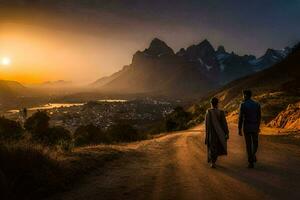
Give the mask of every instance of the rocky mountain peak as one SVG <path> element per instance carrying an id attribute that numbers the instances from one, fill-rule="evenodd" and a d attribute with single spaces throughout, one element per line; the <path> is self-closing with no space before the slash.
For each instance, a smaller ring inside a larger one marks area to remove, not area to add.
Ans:
<path id="1" fill-rule="evenodd" d="M 213 52 L 215 51 L 213 47 L 210 42 L 206 39 L 204 40 L 197 45 L 198 48 L 202 50 Z"/>
<path id="2" fill-rule="evenodd" d="M 276 52 L 274 49 L 268 48 L 265 54 L 267 56 L 271 56 L 277 53 Z"/>
<path id="3" fill-rule="evenodd" d="M 158 57 L 165 55 L 173 55 L 174 53 L 174 51 L 163 41 L 157 38 L 154 38 L 151 42 L 149 48 L 145 50 L 145 53 L 152 56 L 160 56 Z"/>
<path id="4" fill-rule="evenodd" d="M 261 60 L 265 62 L 270 61 L 272 61 L 272 64 L 281 60 L 285 57 L 287 56 L 286 52 L 283 51 L 285 50 L 278 50 L 270 49 L 271 48 L 267 49 L 266 53 L 261 57 Z"/>
<path id="5" fill-rule="evenodd" d="M 227 53 L 224 47 L 225 46 L 220 45 L 222 46 L 219 46 L 216 52 L 218 54 L 226 54 Z"/>
<path id="6" fill-rule="evenodd" d="M 203 61 L 209 59 L 214 59 L 215 55 L 215 51 L 213 47 L 208 40 L 204 39 L 206 40 L 204 40 L 198 44 L 197 45 L 193 45 L 187 48 L 185 53 L 185 57 L 186 57 L 191 61 L 202 59 Z"/>

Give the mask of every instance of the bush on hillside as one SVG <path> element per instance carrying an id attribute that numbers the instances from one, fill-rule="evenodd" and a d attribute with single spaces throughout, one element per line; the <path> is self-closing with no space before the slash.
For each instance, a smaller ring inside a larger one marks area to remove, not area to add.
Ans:
<path id="1" fill-rule="evenodd" d="M 47 129 L 46 134 L 43 134 L 41 139 L 42 139 L 43 142 L 49 145 L 53 145 L 65 143 L 67 142 L 67 143 L 71 142 L 71 135 L 70 131 L 69 131 L 63 127 L 59 126 L 55 126 Z"/>
<path id="2" fill-rule="evenodd" d="M 205 119 L 206 110 L 208 109 L 210 104 L 207 102 L 205 102 L 201 104 L 196 104 L 192 106 L 192 108 L 191 112 L 192 118 L 188 123 L 188 127 L 191 127 L 199 124 L 203 122 Z"/>
<path id="3" fill-rule="evenodd" d="M 162 121 L 154 123 L 151 127 L 147 132 L 149 134 L 154 135 L 166 132 L 166 124 L 165 120 L 162 120 Z"/>
<path id="4" fill-rule="evenodd" d="M 107 143 L 109 140 L 106 134 L 107 133 L 104 133 L 100 127 L 95 126 L 92 124 L 84 126 L 82 126 L 78 127 L 74 133 L 73 138 L 74 136 L 74 142 L 76 146 L 80 146 L 94 144 L 103 143 Z"/>
<path id="5" fill-rule="evenodd" d="M 109 127 L 109 128 L 107 131 L 112 141 L 117 142 L 128 142 L 141 140 L 147 138 L 146 134 L 140 133 L 132 126 L 128 124 L 121 123 L 117 123 Z"/>
<path id="6" fill-rule="evenodd" d="M 49 122 L 50 118 L 47 114 L 46 112 L 39 111 L 26 120 L 25 125 L 24 125 L 26 130 L 30 132 L 32 137 L 33 141 L 40 142 L 47 145 L 56 145 L 70 143 L 71 141 L 71 134 L 68 130 L 63 127 L 59 126 L 49 127 Z"/>
<path id="7" fill-rule="evenodd" d="M 5 117 L 0 117 L 0 139 L 3 140 L 12 140 L 21 138 L 24 132 L 23 128 L 21 126 L 18 122 L 4 118 Z"/>
<path id="8" fill-rule="evenodd" d="M 183 130 L 188 128 L 188 124 L 189 122 L 192 118 L 191 114 L 183 109 L 183 108 L 179 106 L 175 108 L 173 112 L 166 117 L 166 122 L 165 120 L 166 126 L 166 131 L 176 131 Z"/>
<path id="9" fill-rule="evenodd" d="M 24 125 L 25 129 L 28 131 L 32 133 L 33 138 L 39 139 L 41 134 L 46 131 L 49 127 L 49 123 L 50 117 L 46 114 L 48 113 L 41 111 L 39 111 L 37 112 L 27 119 Z"/>

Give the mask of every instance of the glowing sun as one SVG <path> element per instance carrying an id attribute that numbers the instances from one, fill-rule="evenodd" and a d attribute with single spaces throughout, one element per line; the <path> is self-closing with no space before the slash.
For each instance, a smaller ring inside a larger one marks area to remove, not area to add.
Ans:
<path id="1" fill-rule="evenodd" d="M 2 57 L 0 60 L 1 65 L 7 66 L 11 64 L 11 59 L 8 57 Z"/>

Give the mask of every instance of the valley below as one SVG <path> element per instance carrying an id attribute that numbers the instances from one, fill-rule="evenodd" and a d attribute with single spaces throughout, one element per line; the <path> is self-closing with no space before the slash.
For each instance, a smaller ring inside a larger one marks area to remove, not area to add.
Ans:
<path id="1" fill-rule="evenodd" d="M 49 103 L 27 108 L 16 109 L 4 111 L 0 114 L 9 119 L 18 121 L 23 124 L 24 120 L 38 111 L 43 111 L 47 113 L 51 119 L 50 124 L 53 126 L 61 126 L 73 132 L 80 126 L 92 124 L 103 129 L 106 129 L 116 122 L 122 121 L 122 123 L 130 124 L 142 131 L 147 131 L 147 129 L 151 129 L 151 125 L 163 120 L 166 115 L 172 112 L 175 106 L 180 104 L 180 102 L 153 99 L 149 98 L 142 99 L 131 100 L 121 99 L 107 99 L 93 100 L 82 103 Z"/>

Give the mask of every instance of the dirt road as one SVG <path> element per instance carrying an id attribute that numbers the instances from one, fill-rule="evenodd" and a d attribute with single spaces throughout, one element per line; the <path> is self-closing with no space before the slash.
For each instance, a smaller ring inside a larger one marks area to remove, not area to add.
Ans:
<path id="1" fill-rule="evenodd" d="M 255 169 L 248 169 L 244 144 L 244 138 L 237 135 L 236 129 L 235 125 L 230 125 L 231 133 L 228 146 L 229 150 L 229 155 L 218 160 L 216 169 L 210 169 L 206 161 L 206 148 L 204 145 L 204 135 L 202 126 L 189 130 L 132 145 L 128 147 L 133 152 L 109 164 L 104 169 L 100 169 L 96 172 L 89 175 L 85 180 L 70 191 L 53 198 L 56 199 L 78 200 L 103 199 L 118 199 L 122 200 L 133 199 L 182 199 L 193 200 L 218 199 L 222 200 L 231 199 L 241 199 L 245 200 L 262 199 L 300 199 L 300 147 L 295 145 L 274 143 L 267 140 L 261 140 L 258 156 L 258 163 Z"/>

